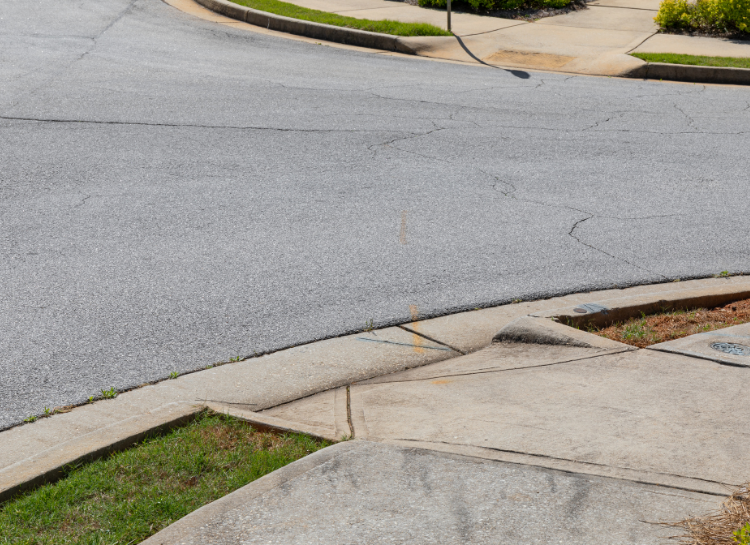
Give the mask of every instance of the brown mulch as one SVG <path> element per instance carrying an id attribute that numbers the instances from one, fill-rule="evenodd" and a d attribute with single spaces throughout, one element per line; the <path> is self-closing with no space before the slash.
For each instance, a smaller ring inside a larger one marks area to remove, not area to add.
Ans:
<path id="1" fill-rule="evenodd" d="M 747 484 L 734 491 L 730 497 L 723 503 L 722 507 L 718 512 L 702 517 L 692 517 L 677 523 L 666 524 L 668 526 L 682 529 L 686 533 L 674 537 L 683 545 L 736 545 L 741 542 L 735 538 L 735 532 L 750 522 L 750 492 Z"/>
<path id="2" fill-rule="evenodd" d="M 698 333 L 720 329 L 744 323 L 750 322 L 750 298 L 712 309 L 701 308 L 685 311 L 676 311 L 644 316 L 594 331 L 598 335 L 627 344 L 641 348 L 654 344 L 684 337 Z"/>
<path id="3" fill-rule="evenodd" d="M 485 16 L 489 16 L 508 19 L 523 20 L 531 22 L 544 18 L 568 13 L 581 10 L 588 9 L 587 4 L 587 0 L 574 0 L 567 6 L 560 8 L 543 7 L 539 8 L 528 8 L 524 7 L 511 10 L 474 10 L 466 4 L 459 4 L 458 9 L 454 4 L 453 11 L 457 13 L 471 13 Z M 419 0 L 402 0 L 406 3 L 415 6 L 419 6 Z"/>

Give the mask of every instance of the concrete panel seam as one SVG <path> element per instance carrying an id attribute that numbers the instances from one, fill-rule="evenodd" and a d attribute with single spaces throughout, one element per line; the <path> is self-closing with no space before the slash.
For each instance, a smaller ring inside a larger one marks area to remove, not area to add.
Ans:
<path id="1" fill-rule="evenodd" d="M 466 355 L 466 352 L 444 342 L 440 341 L 436 339 L 409 327 L 407 323 L 396 326 L 410 333 L 412 333 L 432 342 L 439 344 L 462 355 Z"/>
<path id="2" fill-rule="evenodd" d="M 416 446 L 412 448 L 429 452 L 440 452 L 451 455 L 469 457 L 523 466 L 538 467 L 575 475 L 588 475 L 636 483 L 723 497 L 735 485 L 693 477 L 640 470 L 554 457 L 538 454 L 504 449 L 455 444 L 443 441 L 433 442 L 406 438 L 404 439 L 389 439 L 381 442 L 403 446 L 409 443 L 415 443 L 425 445 L 433 445 L 440 444 L 450 448 L 465 448 L 490 451 L 494 453 L 516 455 L 529 458 L 550 461 L 546 465 L 502 459 L 488 458 L 464 453 L 433 450 L 429 448 Z M 711 488 L 720 487 L 727 491 L 722 492 L 709 490 L 705 488 L 682 486 L 660 482 L 657 478 L 648 479 L 649 475 L 676 479 L 684 481 L 715 485 Z M 629 477 L 607 474 L 603 471 L 582 471 L 586 467 L 607 469 L 634 474 L 633 477 Z M 574 466 L 578 466 L 581 470 L 566 469 L 554 463 L 560 462 Z"/>

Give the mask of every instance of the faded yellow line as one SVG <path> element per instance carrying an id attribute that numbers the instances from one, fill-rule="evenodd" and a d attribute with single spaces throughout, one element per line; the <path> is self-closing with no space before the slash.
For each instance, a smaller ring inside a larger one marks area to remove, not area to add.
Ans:
<path id="1" fill-rule="evenodd" d="M 409 326 L 415 331 L 419 331 L 418 314 L 418 309 L 417 305 L 410 305 L 410 311 L 412 322 Z M 414 350 L 417 353 L 424 353 L 425 349 L 422 347 L 424 338 L 416 333 L 412 333 L 413 338 Z"/>

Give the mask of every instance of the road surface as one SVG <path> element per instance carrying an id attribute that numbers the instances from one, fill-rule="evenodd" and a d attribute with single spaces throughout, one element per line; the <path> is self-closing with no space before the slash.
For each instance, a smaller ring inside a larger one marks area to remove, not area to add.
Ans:
<path id="1" fill-rule="evenodd" d="M 750 270 L 750 88 L 635 81 L 507 70 L 369 53 L 300 42 L 227 27 L 194 18 L 158 0 L 2 0 L 0 11 L 0 430 L 46 408 L 78 403 L 106 388 L 123 389 L 215 363 L 351 332 L 371 323 L 380 326 L 472 308 L 577 291 Z"/>

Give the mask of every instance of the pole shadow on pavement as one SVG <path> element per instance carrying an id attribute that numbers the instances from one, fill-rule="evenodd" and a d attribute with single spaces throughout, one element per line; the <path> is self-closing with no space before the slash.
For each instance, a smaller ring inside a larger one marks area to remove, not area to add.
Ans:
<path id="1" fill-rule="evenodd" d="M 497 69 L 500 69 L 510 73 L 516 77 L 523 79 L 528 79 L 531 77 L 529 73 L 521 70 L 513 70 L 499 67 L 491 65 L 483 61 L 474 55 L 468 48 L 464 43 L 460 37 L 454 34 L 454 38 L 455 37 L 459 44 L 468 55 L 479 63 L 486 66 Z"/>

